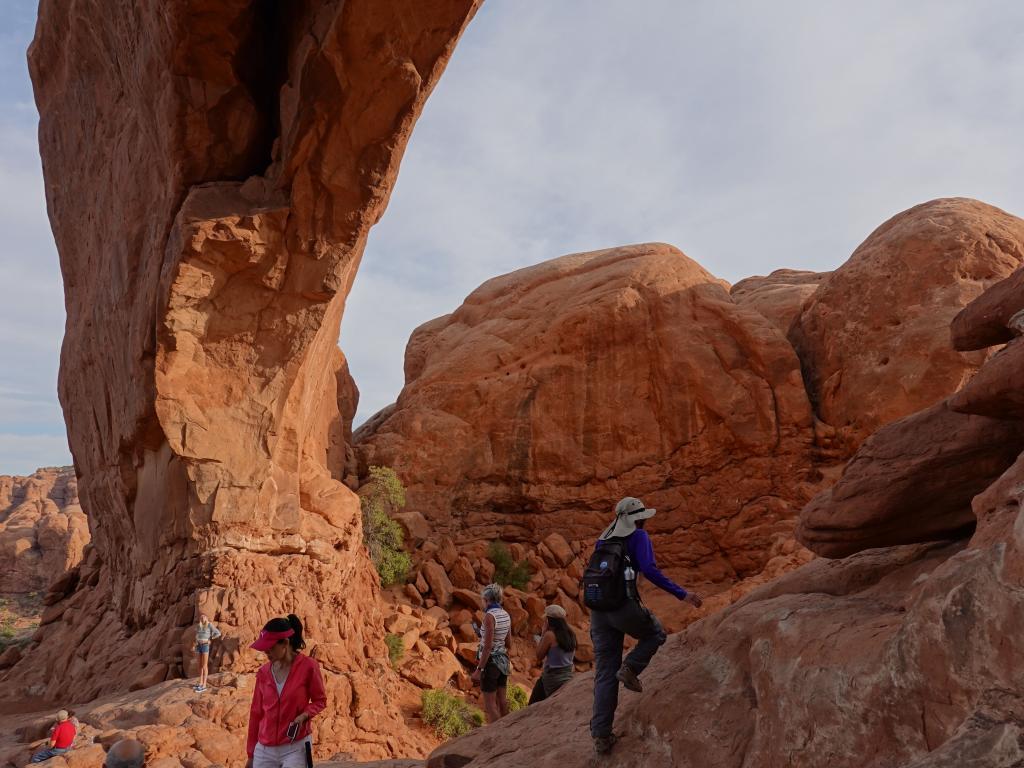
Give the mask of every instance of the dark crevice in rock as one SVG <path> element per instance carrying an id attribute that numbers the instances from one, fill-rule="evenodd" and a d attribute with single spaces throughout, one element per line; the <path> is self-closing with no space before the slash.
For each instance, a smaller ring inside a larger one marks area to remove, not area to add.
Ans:
<path id="1" fill-rule="evenodd" d="M 274 145 L 281 132 L 280 111 L 280 90 L 288 79 L 288 19 L 295 17 L 295 8 L 283 8 L 290 4 L 280 0 L 254 0 L 249 19 L 249 29 L 233 61 L 235 73 L 246 89 L 260 117 L 259 131 L 248 148 L 244 171 L 233 179 L 242 181 L 249 176 L 264 174 L 273 161 Z"/>

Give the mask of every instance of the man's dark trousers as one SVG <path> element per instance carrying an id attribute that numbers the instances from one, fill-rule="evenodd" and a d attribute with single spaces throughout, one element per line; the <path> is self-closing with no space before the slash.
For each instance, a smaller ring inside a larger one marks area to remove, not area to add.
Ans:
<path id="1" fill-rule="evenodd" d="M 619 683 L 616 675 L 622 663 L 624 637 L 629 634 L 640 642 L 627 656 L 625 662 L 636 674 L 640 674 L 648 665 L 660 646 L 666 641 L 666 635 L 660 622 L 649 610 L 635 600 L 627 600 L 624 605 L 613 611 L 591 611 L 591 633 L 595 654 L 594 702 L 591 731 L 593 737 L 605 737 L 611 734 L 618 697 Z"/>

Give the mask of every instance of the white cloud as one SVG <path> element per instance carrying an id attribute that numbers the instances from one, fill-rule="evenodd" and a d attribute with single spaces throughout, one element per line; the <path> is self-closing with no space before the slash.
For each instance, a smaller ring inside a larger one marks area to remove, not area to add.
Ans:
<path id="1" fill-rule="evenodd" d="M 536 3 L 490 0 L 472 23 L 414 132 L 388 213 L 373 232 L 344 322 L 341 342 L 358 383 L 370 381 L 357 421 L 394 399 L 402 383 L 402 353 L 410 331 L 425 320 L 424 307 L 450 313 L 485 278 L 565 253 L 653 239 L 673 243 L 717 274 L 732 281 L 781 267 L 833 269 L 882 221 L 901 210 L 937 196 L 974 196 L 1024 214 L 1024 155 L 1018 137 L 1024 125 L 1024 56 L 1013 35 L 1024 21 L 1024 5 L 992 0 L 969 5 L 915 0 L 904 2 L 679 3 L 674 0 Z M 360 293 L 369 289 L 377 296 L 424 294 L 430 301 L 374 303 Z"/>

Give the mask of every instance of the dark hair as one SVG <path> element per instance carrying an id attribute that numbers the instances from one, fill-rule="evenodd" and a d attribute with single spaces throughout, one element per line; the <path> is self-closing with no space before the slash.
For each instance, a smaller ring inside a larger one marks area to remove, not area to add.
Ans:
<path id="1" fill-rule="evenodd" d="M 303 627 L 299 618 L 293 614 L 289 614 L 287 618 L 276 618 L 272 619 L 264 626 L 264 630 L 270 632 L 284 632 L 290 629 L 295 633 L 288 640 L 293 649 L 298 651 L 306 647 L 303 637 Z"/>
<path id="2" fill-rule="evenodd" d="M 565 619 L 553 617 L 547 617 L 548 626 L 555 636 L 557 644 L 562 650 L 566 652 L 575 651 L 577 647 L 577 639 L 574 632 Z"/>

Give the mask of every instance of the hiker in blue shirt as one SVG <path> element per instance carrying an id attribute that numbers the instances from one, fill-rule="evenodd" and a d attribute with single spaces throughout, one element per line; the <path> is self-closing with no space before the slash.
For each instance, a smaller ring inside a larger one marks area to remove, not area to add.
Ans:
<path id="1" fill-rule="evenodd" d="M 591 730 L 597 754 L 606 754 L 612 750 L 617 738 L 612 731 L 620 681 L 628 690 L 640 692 L 643 687 L 638 677 L 667 638 L 661 624 L 651 611 L 642 604 L 635 584 L 635 571 L 643 574 L 655 586 L 696 607 L 700 607 L 703 601 L 696 593 L 689 593 L 666 576 L 658 569 L 649 535 L 643 530 L 644 522 L 655 514 L 655 510 L 646 508 L 638 498 L 626 497 L 617 504 L 615 521 L 604 531 L 594 547 L 597 552 L 611 539 L 625 540 L 627 557 L 624 571 L 625 599 L 619 607 L 609 610 L 591 610 L 591 636 L 595 652 L 594 702 Z M 623 662 L 622 658 L 625 634 L 640 641 Z"/>

